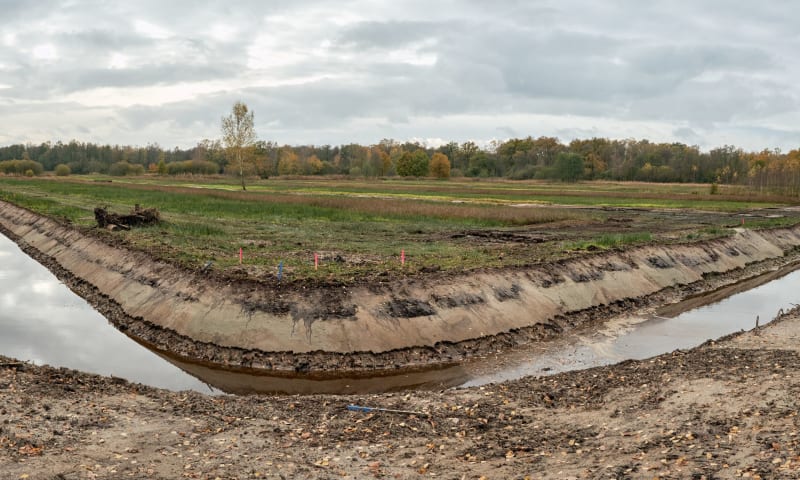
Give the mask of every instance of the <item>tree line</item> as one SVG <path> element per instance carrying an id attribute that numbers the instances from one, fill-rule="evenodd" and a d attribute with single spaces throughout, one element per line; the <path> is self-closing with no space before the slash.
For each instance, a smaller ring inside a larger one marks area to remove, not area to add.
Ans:
<path id="1" fill-rule="evenodd" d="M 255 141 L 238 152 L 238 157 L 219 140 L 204 139 L 191 148 L 165 149 L 155 143 L 143 147 L 93 144 L 73 140 L 67 143 L 18 144 L 0 147 L 0 174 L 37 174 L 43 171 L 67 170 L 73 174 L 100 173 L 115 175 L 131 175 L 147 173 L 166 175 L 201 174 L 222 174 L 267 177 L 278 175 L 346 175 L 356 177 L 408 176 L 413 177 L 465 177 L 560 180 L 569 182 L 596 179 L 630 181 L 722 183 L 749 185 L 758 190 L 800 195 L 800 148 L 783 153 L 778 149 L 753 152 L 727 145 L 703 153 L 698 147 L 679 143 L 655 143 L 647 140 L 592 138 L 563 143 L 554 137 L 525 137 L 493 142 L 483 147 L 473 142 L 452 142 L 433 148 L 414 142 L 401 142 L 386 138 L 373 145 L 282 145 L 268 141 Z"/>

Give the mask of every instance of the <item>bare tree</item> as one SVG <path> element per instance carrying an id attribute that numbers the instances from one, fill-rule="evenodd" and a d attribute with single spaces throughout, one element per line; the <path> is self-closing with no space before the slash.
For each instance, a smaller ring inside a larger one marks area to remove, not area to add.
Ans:
<path id="1" fill-rule="evenodd" d="M 222 130 L 223 142 L 230 153 L 232 153 L 239 166 L 240 175 L 242 184 L 242 189 L 246 191 L 244 172 L 244 159 L 243 150 L 253 145 L 256 139 L 256 135 L 254 129 L 254 115 L 244 103 L 238 101 L 232 106 L 232 111 L 230 115 L 222 118 Z"/>

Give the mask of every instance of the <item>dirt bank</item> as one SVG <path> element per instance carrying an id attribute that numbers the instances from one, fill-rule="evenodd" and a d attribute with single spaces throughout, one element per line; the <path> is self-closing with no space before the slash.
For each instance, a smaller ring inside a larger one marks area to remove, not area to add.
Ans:
<path id="1" fill-rule="evenodd" d="M 434 273 L 362 286 L 283 284 L 268 285 L 209 276 L 152 260 L 145 254 L 109 245 L 94 237 L 4 202 L 0 211 L 0 228 L 126 333 L 158 349 L 205 362 L 290 373 L 349 372 L 419 368 L 450 363 L 520 343 L 552 337 L 570 329 L 582 327 L 634 306 L 669 302 L 693 292 L 712 288 L 795 260 L 800 242 L 800 228 L 765 231 L 737 230 L 731 237 L 697 244 L 643 247 L 588 256 L 524 269 L 477 272 L 467 277 Z"/>
<path id="2" fill-rule="evenodd" d="M 759 330 L 645 360 L 539 378 L 530 378 L 477 388 L 360 396 L 212 397 L 190 392 L 170 392 L 64 369 L 30 366 L 0 356 L 0 471 L 5 479 L 164 478 L 443 478 L 447 479 L 568 478 L 799 478 L 800 467 L 800 312 L 793 311 Z M 348 412 L 347 404 L 413 411 L 419 414 Z"/>

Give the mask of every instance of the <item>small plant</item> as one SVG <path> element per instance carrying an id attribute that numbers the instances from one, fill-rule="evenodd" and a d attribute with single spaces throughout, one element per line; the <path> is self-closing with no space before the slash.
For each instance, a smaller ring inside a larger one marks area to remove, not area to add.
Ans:
<path id="1" fill-rule="evenodd" d="M 719 186 L 717 182 L 713 182 L 710 187 L 710 192 L 709 190 L 710 195 L 715 195 L 719 194 Z"/>

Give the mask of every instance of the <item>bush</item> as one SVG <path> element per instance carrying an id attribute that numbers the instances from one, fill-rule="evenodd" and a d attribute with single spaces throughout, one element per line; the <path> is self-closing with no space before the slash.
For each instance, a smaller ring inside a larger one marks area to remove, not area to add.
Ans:
<path id="1" fill-rule="evenodd" d="M 516 180 L 522 180 L 535 178 L 537 174 L 537 165 L 525 165 L 515 169 L 509 174 L 509 178 Z"/>
<path id="2" fill-rule="evenodd" d="M 113 176 L 141 175 L 144 174 L 145 170 L 143 166 L 138 164 L 132 164 L 123 161 L 112 164 L 109 169 L 109 174 Z"/>
<path id="3" fill-rule="evenodd" d="M 71 174 L 71 170 L 69 166 L 64 164 L 60 164 L 56 166 L 54 171 L 56 176 L 68 176 Z"/>
<path id="4" fill-rule="evenodd" d="M 0 172 L 8 174 L 33 176 L 42 174 L 44 170 L 43 166 L 38 162 L 31 160 L 8 160 L 4 161 L 0 161 Z M 30 170 L 31 174 L 27 174 Z"/>
<path id="5" fill-rule="evenodd" d="M 188 160 L 186 161 L 182 161 L 172 162 L 165 165 L 165 173 L 170 175 L 187 174 L 212 175 L 220 172 L 217 164 L 209 161 L 201 160 Z M 161 171 L 161 167 L 159 165 L 156 170 Z"/>

